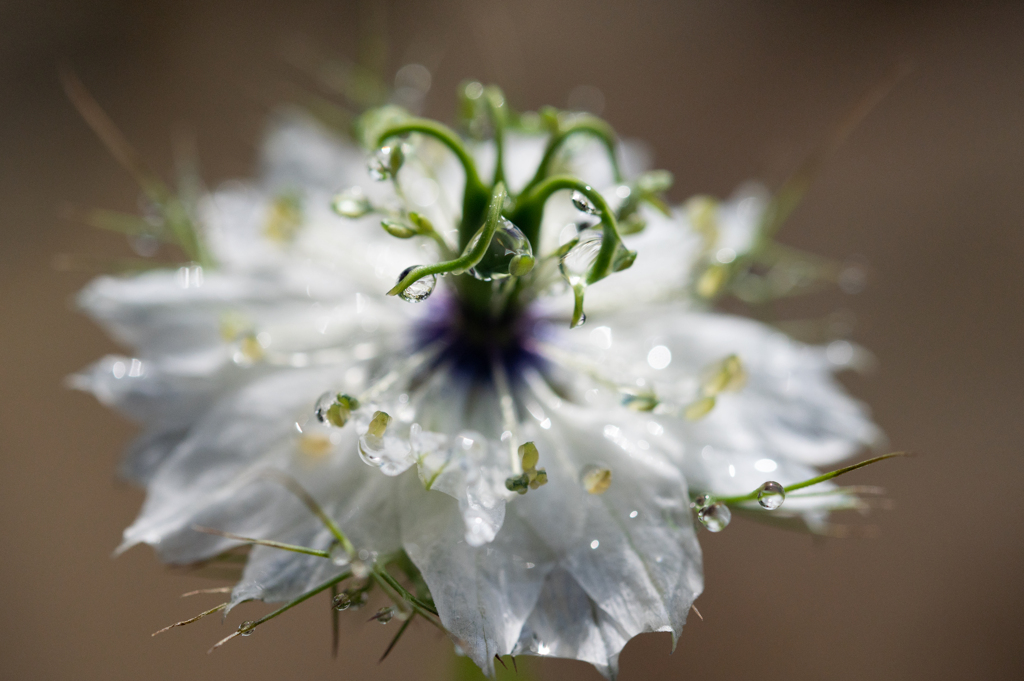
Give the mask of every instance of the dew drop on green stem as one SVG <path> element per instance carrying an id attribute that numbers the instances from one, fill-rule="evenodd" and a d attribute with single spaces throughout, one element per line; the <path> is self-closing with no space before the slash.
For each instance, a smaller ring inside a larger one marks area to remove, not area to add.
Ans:
<path id="1" fill-rule="evenodd" d="M 332 606 L 334 610 L 339 611 L 347 610 L 353 603 L 351 596 L 346 590 L 334 596 L 332 600 Z"/>
<path id="2" fill-rule="evenodd" d="M 389 144 L 379 148 L 371 158 L 368 163 L 368 170 L 371 177 L 377 181 L 384 181 L 393 178 L 401 167 L 404 162 L 404 152 L 400 144 Z"/>
<path id="3" fill-rule="evenodd" d="M 773 481 L 767 481 L 758 489 L 757 499 L 760 506 L 767 510 L 774 510 L 779 508 L 783 503 L 785 499 L 785 489 L 780 483 Z"/>
<path id="4" fill-rule="evenodd" d="M 342 567 L 349 565 L 351 559 L 348 553 L 340 543 L 336 543 L 329 549 L 329 557 L 332 563 L 337 566 Z"/>
<path id="5" fill-rule="evenodd" d="M 727 527 L 731 519 L 731 512 L 727 506 L 720 502 L 713 502 L 699 509 L 697 516 L 701 523 L 711 532 L 719 532 Z"/>
<path id="6" fill-rule="evenodd" d="M 432 293 L 436 285 L 437 280 L 436 275 L 431 274 L 414 282 L 404 290 L 397 295 L 407 302 L 417 303 L 426 300 Z M 400 282 L 411 272 L 420 265 L 414 265 L 404 270 L 398 277 L 398 282 Z"/>
<path id="7" fill-rule="evenodd" d="M 572 202 L 579 211 L 592 215 L 599 215 L 600 211 L 586 195 L 577 190 L 572 193 Z"/>
<path id="8" fill-rule="evenodd" d="M 600 251 L 603 238 L 603 232 L 588 229 L 581 233 L 578 241 L 560 260 L 559 267 L 563 276 L 571 286 L 584 285 L 586 276 Z"/>
<path id="9" fill-rule="evenodd" d="M 484 281 L 500 280 L 512 275 L 521 276 L 532 270 L 534 258 L 531 244 L 523 232 L 506 218 L 501 218 L 493 237 L 481 260 L 467 272 L 475 278 Z M 480 237 L 478 234 L 466 248 L 472 250 Z"/>
<path id="10" fill-rule="evenodd" d="M 343 217 L 350 218 L 359 218 L 371 211 L 372 207 L 363 190 L 359 187 L 353 187 L 336 195 L 332 201 L 331 205 L 334 212 Z"/>

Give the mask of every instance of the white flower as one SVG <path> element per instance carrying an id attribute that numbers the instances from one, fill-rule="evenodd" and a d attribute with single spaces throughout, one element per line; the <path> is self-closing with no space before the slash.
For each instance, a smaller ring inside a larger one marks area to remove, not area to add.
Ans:
<path id="1" fill-rule="evenodd" d="M 547 171 L 567 170 L 596 189 L 570 197 L 571 187 L 545 198 L 539 234 L 529 232 L 523 198 L 550 138 L 539 132 L 506 132 L 503 178 L 516 200 L 507 203 L 486 180 L 481 222 L 497 230 L 489 252 L 431 285 L 432 274 L 410 285 L 404 296 L 430 299 L 416 305 L 386 294 L 408 267 L 454 259 L 481 223 L 457 232 L 466 206 L 464 168 L 428 134 L 394 138 L 375 162 L 379 183 L 366 176 L 366 153 L 295 117 L 268 136 L 262 180 L 227 187 L 203 197 L 196 219 L 209 262 L 95 280 L 80 294 L 80 305 L 133 354 L 104 358 L 72 381 L 145 425 L 123 469 L 149 492 L 141 514 L 125 532 L 122 548 L 147 542 L 169 563 L 201 562 L 240 543 L 231 537 L 197 532 L 194 526 L 327 551 L 333 560 L 256 545 L 230 600 L 286 601 L 351 570 L 357 577 L 405 552 L 420 573 L 442 624 L 479 666 L 490 671 L 495 655 L 528 654 L 579 658 L 612 677 L 624 643 L 641 632 L 666 631 L 677 637 L 704 582 L 691 498 L 711 530 L 726 525 L 730 508 L 712 500 L 746 495 L 770 479 L 786 486 L 812 477 L 877 437 L 864 409 L 842 392 L 825 349 L 798 343 L 765 324 L 714 311 L 709 303 L 757 246 L 768 196 L 751 185 L 723 204 L 700 198 L 662 213 L 650 207 L 667 184 L 664 175 L 643 175 L 643 156 L 627 144 L 617 156 L 628 183 L 616 179 L 602 144 L 588 135 L 569 135 Z M 829 510 L 855 505 L 855 497 L 826 483 L 812 496 L 790 495 L 779 512 L 821 528 Z M 351 544 L 338 544 L 335 533 L 269 470 L 284 471 L 312 497 Z M 484 142 L 467 147 L 482 178 L 493 177 L 495 146 Z M 615 248 L 602 203 L 631 231 Z M 366 124 L 381 129 L 405 120 L 389 110 Z M 730 505 L 763 513 L 757 504 L 739 500 Z"/>

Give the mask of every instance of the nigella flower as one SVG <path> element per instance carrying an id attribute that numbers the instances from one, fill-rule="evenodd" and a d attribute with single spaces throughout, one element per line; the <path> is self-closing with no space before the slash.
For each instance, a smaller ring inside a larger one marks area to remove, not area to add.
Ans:
<path id="1" fill-rule="evenodd" d="M 185 201 L 149 182 L 147 193 L 157 210 L 145 233 L 178 244 L 193 261 L 177 267 L 97 278 L 80 294 L 79 304 L 133 354 L 106 357 L 72 382 L 145 425 L 125 460 L 124 474 L 148 489 L 140 517 L 125 531 L 123 548 L 147 542 L 169 563 L 201 562 L 244 543 L 255 545 L 224 609 L 251 600 L 292 602 L 331 588 L 338 610 L 360 606 L 375 585 L 395 601 L 375 618 L 425 619 L 446 630 L 460 649 L 489 673 L 497 656 L 527 654 L 580 659 L 613 677 L 622 646 L 638 633 L 660 631 L 677 637 L 704 583 L 697 529 L 722 530 L 736 511 L 826 531 L 829 511 L 859 505 L 854 489 L 835 487 L 816 469 L 848 457 L 879 436 L 864 408 L 843 393 L 832 372 L 859 359 L 855 346 L 807 346 L 762 323 L 715 311 L 714 300 L 728 293 L 752 302 L 788 293 L 809 277 L 833 275 L 771 249 L 778 204 L 758 185 L 744 186 L 727 202 L 699 196 L 678 207 L 665 204 L 670 175 L 646 170 L 641 149 L 618 143 L 607 124 L 589 115 L 545 110 L 540 115 L 512 113 L 498 90 L 471 82 L 461 93 L 468 137 L 390 106 L 362 116 L 358 132 L 370 153 L 298 116 L 288 117 L 266 139 L 263 176 Z M 100 113 L 89 109 L 92 123 L 112 135 Z M 245 622 L 236 634 L 250 634 L 264 619 Z"/>

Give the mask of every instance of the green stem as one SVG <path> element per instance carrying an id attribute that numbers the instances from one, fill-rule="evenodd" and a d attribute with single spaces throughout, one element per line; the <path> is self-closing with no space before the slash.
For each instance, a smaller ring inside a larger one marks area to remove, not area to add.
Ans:
<path id="1" fill-rule="evenodd" d="M 908 452 L 896 452 L 876 457 L 799 482 L 784 487 L 786 493 L 818 484 L 852 471 L 884 460 L 892 458 L 909 456 Z M 756 500 L 761 488 L 745 495 L 731 497 L 715 498 L 715 500 L 729 505 Z"/>
<path id="2" fill-rule="evenodd" d="M 621 174 L 615 153 L 616 141 L 614 130 L 602 120 L 596 117 L 588 115 L 584 115 L 579 117 L 570 124 L 553 134 L 549 141 L 535 175 L 523 190 L 524 194 L 540 183 L 547 177 L 550 166 L 560 148 L 571 136 L 579 134 L 588 134 L 597 138 L 606 148 L 612 168 L 615 181 L 621 183 Z"/>
<path id="3" fill-rule="evenodd" d="M 390 587 L 406 601 L 434 615 L 438 614 L 435 608 L 417 598 L 402 586 L 383 567 L 377 567 L 374 571 L 375 576 L 386 583 Z"/>
<path id="4" fill-rule="evenodd" d="M 282 614 L 293 607 L 326 590 L 336 585 L 351 576 L 351 571 L 346 571 L 303 594 L 276 610 L 256 620 L 253 625 L 253 628 Z"/>
<path id="5" fill-rule="evenodd" d="M 232 533 L 193 524 L 192 529 L 199 532 L 210 534 L 236 540 L 250 544 L 260 545 L 303 554 L 316 556 L 325 558 L 329 558 L 329 553 L 326 551 L 269 540 L 258 539 L 243 536 Z"/>
<path id="6" fill-rule="evenodd" d="M 464 252 L 460 257 L 453 260 L 415 268 L 392 288 L 386 295 L 398 295 L 421 278 L 434 275 L 467 270 L 477 264 L 484 256 L 496 231 L 501 218 L 501 213 L 507 194 L 504 184 L 498 183 L 491 195 L 484 224 L 479 228 L 473 248 Z"/>
<path id="7" fill-rule="evenodd" d="M 328 516 L 322 507 L 301 485 L 296 479 L 282 471 L 275 469 L 270 469 L 262 472 L 262 476 L 275 481 L 282 485 L 299 498 L 307 507 L 326 527 L 343 547 L 349 556 L 355 556 L 355 548 L 351 542 L 340 529 L 333 519 Z"/>
<path id="8" fill-rule="evenodd" d="M 615 253 L 621 241 L 614 214 L 601 194 L 588 184 L 577 178 L 565 174 L 545 179 L 536 186 L 520 195 L 511 219 L 524 233 L 536 252 L 539 246 L 540 230 L 544 207 L 551 195 L 560 190 L 578 191 L 587 197 L 599 211 L 604 235 L 600 250 L 587 277 L 588 284 L 598 281 L 611 273 Z"/>

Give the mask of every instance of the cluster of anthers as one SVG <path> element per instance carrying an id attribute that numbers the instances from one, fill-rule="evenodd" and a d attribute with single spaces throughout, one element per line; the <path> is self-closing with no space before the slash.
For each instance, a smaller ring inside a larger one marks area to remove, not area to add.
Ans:
<path id="1" fill-rule="evenodd" d="M 244 623 L 219 646 L 323 591 L 332 592 L 334 612 L 360 608 L 376 586 L 391 600 L 372 619 L 404 621 L 394 640 L 418 617 L 439 627 L 486 672 L 504 655 L 548 655 L 582 659 L 613 676 L 624 643 L 645 630 L 678 634 L 704 582 L 694 522 L 717 533 L 737 510 L 828 533 L 830 510 L 862 507 L 863 488 L 834 486 L 829 480 L 883 456 L 820 475 L 816 467 L 847 457 L 879 435 L 861 406 L 846 396 L 831 375 L 863 355 L 845 339 L 823 347 L 805 345 L 764 324 L 713 311 L 715 299 L 728 294 L 753 305 L 852 276 L 831 262 L 780 246 L 771 237 L 794 203 L 791 190 L 774 197 L 750 184 L 725 203 L 699 196 L 675 208 L 663 198 L 673 179 L 666 171 L 645 171 L 642 148 L 620 144 L 609 125 L 591 114 L 548 110 L 517 114 L 497 88 L 469 82 L 460 89 L 463 134 L 389 104 L 360 116 L 354 134 L 370 152 L 367 182 L 364 151 L 306 119 L 290 118 L 268 138 L 264 180 L 189 197 L 166 188 L 145 169 L 79 85 L 68 86 L 86 117 L 139 179 L 154 210 L 147 221 L 94 213 L 92 223 L 179 246 L 192 262 L 173 269 L 150 265 L 130 276 L 100 277 L 83 292 L 80 304 L 139 355 L 108 358 L 74 378 L 73 383 L 145 422 L 147 428 L 125 467 L 150 492 L 123 545 L 150 543 L 171 563 L 208 562 L 253 546 L 229 600 L 199 617 L 251 600 L 285 601 L 283 608 Z"/>

